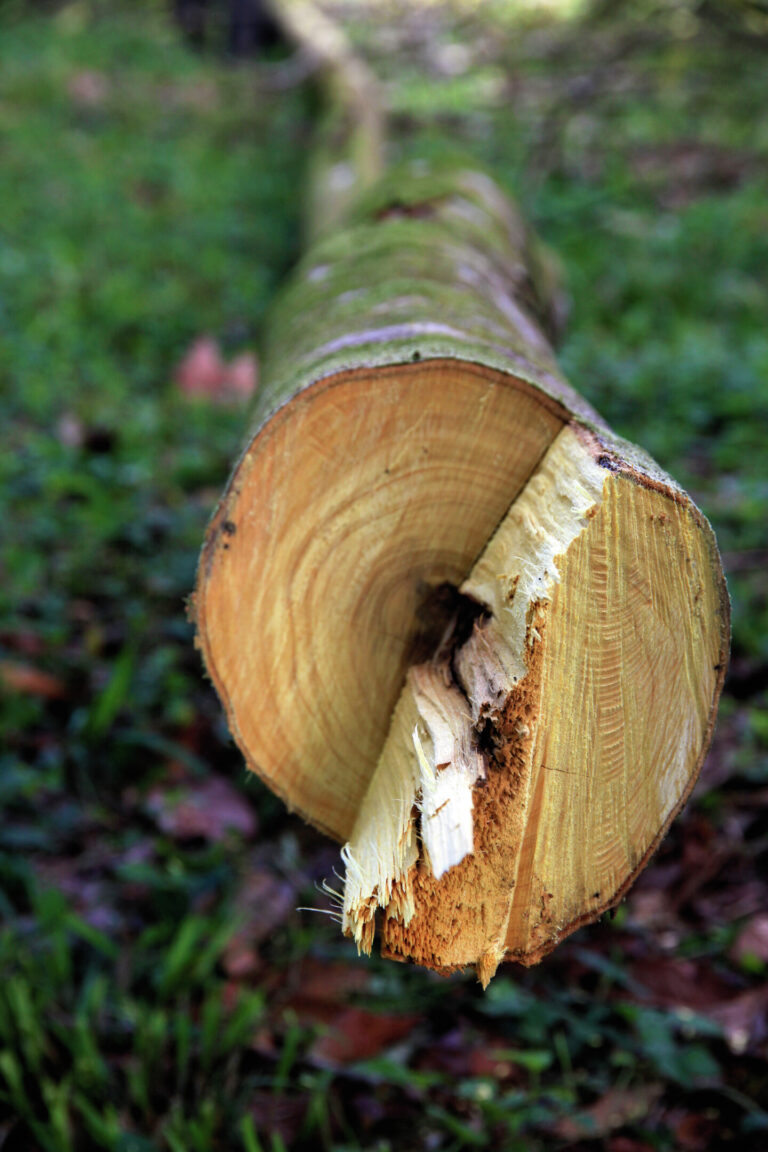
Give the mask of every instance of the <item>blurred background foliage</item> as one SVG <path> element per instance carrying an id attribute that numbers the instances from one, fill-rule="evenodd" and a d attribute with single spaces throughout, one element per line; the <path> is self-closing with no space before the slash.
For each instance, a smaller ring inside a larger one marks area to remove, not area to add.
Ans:
<path id="1" fill-rule="evenodd" d="M 412 1149 L 607 1149 L 612 1152 L 765 1148 L 768 1137 L 768 543 L 765 532 L 768 485 L 768 17 L 762 0 L 655 0 L 590 4 L 582 0 L 329 4 L 383 79 L 394 118 L 393 151 L 437 152 L 458 139 L 499 175 L 564 263 L 573 306 L 561 357 L 571 379 L 621 433 L 643 444 L 689 489 L 716 527 L 735 608 L 733 657 L 718 732 L 694 799 L 615 917 L 577 934 L 536 970 L 506 969 L 484 996 L 470 977 L 442 978 L 376 960 L 359 962 L 331 919 L 332 904 L 315 886 L 333 875 L 338 850 L 291 817 L 241 766 L 195 652 L 185 609 L 204 526 L 245 432 L 243 405 L 272 294 L 300 251 L 305 165 L 317 109 L 309 64 L 272 40 L 258 57 L 230 59 L 231 25 L 214 4 L 192 40 L 160 3 L 0 3 L 0 964 L 0 1147 L 6 1152 Z M 220 383 L 234 363 L 246 366 L 246 387 L 227 391 Z"/>

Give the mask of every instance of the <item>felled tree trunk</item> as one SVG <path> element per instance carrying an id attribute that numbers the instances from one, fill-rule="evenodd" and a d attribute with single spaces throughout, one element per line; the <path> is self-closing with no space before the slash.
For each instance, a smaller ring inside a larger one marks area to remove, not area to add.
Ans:
<path id="1" fill-rule="evenodd" d="M 273 311 L 265 379 L 246 446 L 206 536 L 195 601 L 199 644 L 245 760 L 294 811 L 345 845 L 344 931 L 369 951 L 378 924 L 383 953 L 445 971 L 473 964 L 485 985 L 503 958 L 534 963 L 569 932 L 616 904 L 646 862 L 693 787 L 710 738 L 727 656 L 728 601 L 713 533 L 688 496 L 641 450 L 616 436 L 561 376 L 546 334 L 552 315 L 545 265 L 510 200 L 488 176 L 471 166 L 436 168 L 417 161 L 387 173 L 307 254 Z"/>

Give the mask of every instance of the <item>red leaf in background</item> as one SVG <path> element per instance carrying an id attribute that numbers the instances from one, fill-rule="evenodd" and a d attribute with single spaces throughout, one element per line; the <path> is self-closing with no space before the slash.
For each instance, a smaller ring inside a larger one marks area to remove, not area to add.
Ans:
<path id="1" fill-rule="evenodd" d="M 106 75 L 102 72 L 91 69 L 84 69 L 72 74 L 67 83 L 67 92 L 74 105 L 84 109 L 92 109 L 102 107 L 110 92 L 110 83 Z"/>
<path id="2" fill-rule="evenodd" d="M 169 789 L 155 788 L 149 794 L 145 803 L 148 811 L 165 834 L 179 841 L 200 838 L 213 842 L 221 841 L 232 831 L 248 838 L 254 837 L 257 827 L 254 811 L 245 798 L 225 779 L 216 776 L 206 780 L 192 782 Z"/>
<path id="3" fill-rule="evenodd" d="M 662 1085 L 652 1083 L 625 1088 L 612 1087 L 591 1106 L 575 1116 L 564 1117 L 557 1122 L 555 1129 L 558 1136 L 568 1141 L 574 1141 L 588 1137 L 604 1136 L 624 1126 L 644 1120 L 663 1092 Z"/>
<path id="4" fill-rule="evenodd" d="M 82 448 L 85 438 L 85 427 L 80 419 L 70 413 L 64 413 L 57 422 L 56 431 L 59 442 L 66 447 L 73 448 Z"/>
<path id="5" fill-rule="evenodd" d="M 227 367 L 223 384 L 223 392 L 235 399 L 249 399 L 258 388 L 258 362 L 254 354 L 246 352 L 236 357 Z"/>
<path id="6" fill-rule="evenodd" d="M 285 1148 L 291 1148 L 299 1138 L 306 1118 L 310 1098 L 308 1093 L 279 1094 L 267 1089 L 257 1089 L 250 1093 L 250 1113 L 253 1118 L 256 1134 L 268 1148 L 278 1143 L 272 1139 L 276 1134 Z"/>
<path id="7" fill-rule="evenodd" d="M 730 951 L 731 958 L 739 962 L 747 958 L 754 958 L 763 963 L 768 963 L 768 913 L 763 912 L 756 915 L 746 924 L 737 937 Z"/>
<path id="8" fill-rule="evenodd" d="M 734 985 L 727 983 L 716 975 L 709 966 L 692 960 L 668 956 L 656 956 L 651 960 L 644 958 L 634 963 L 632 974 L 635 980 L 649 992 L 654 1005 L 669 1008 L 685 1008 L 708 1015 L 712 1007 L 735 994 Z"/>
<path id="9" fill-rule="evenodd" d="M 261 869 L 246 874 L 235 898 L 234 905 L 234 915 L 243 925 L 231 938 L 224 953 L 223 962 L 227 974 L 234 979 L 241 979 L 254 974 L 261 964 L 257 949 L 258 945 L 267 939 L 277 927 L 281 925 L 294 910 L 296 905 L 296 894 L 292 885 L 282 878 L 268 871 Z"/>
<path id="10" fill-rule="evenodd" d="M 619 1135 L 612 1138 L 607 1145 L 607 1152 L 655 1152 L 654 1147 L 646 1142 L 622 1135 Z"/>
<path id="11" fill-rule="evenodd" d="M 435 1071 L 459 1081 L 468 1077 L 493 1079 L 497 1081 L 524 1082 L 527 1073 L 506 1058 L 504 1048 L 508 1046 L 508 1041 L 505 1037 L 485 1031 L 479 1034 L 477 1030 L 458 1026 L 443 1034 L 438 1039 L 420 1049 L 415 1065 L 420 1070 Z"/>
<path id="12" fill-rule="evenodd" d="M 328 1030 L 315 1041 L 309 1054 L 310 1058 L 321 1064 L 341 1064 L 370 1058 L 409 1036 L 422 1017 L 408 1014 L 382 1014 L 345 1003 L 351 995 L 367 986 L 370 975 L 363 966 L 325 963 L 309 960 L 302 965 L 297 977 L 297 990 L 285 1006 L 291 1008 L 301 1022 L 325 1025 Z"/>
<path id="13" fill-rule="evenodd" d="M 708 1116 L 697 1113 L 686 1113 L 679 1121 L 671 1126 L 675 1134 L 676 1146 L 681 1152 L 706 1152 L 715 1147 L 718 1134 L 718 1121 Z"/>
<path id="14" fill-rule="evenodd" d="M 36 696 L 47 699 L 62 699 L 66 697 L 67 693 L 66 687 L 60 679 L 29 664 L 11 661 L 0 661 L 0 686 L 12 692 Z"/>
<path id="15" fill-rule="evenodd" d="M 363 965 L 324 962 L 307 956 L 296 974 L 295 989 L 288 1002 L 288 1006 L 293 1009 L 299 1019 L 308 1023 L 329 1022 L 337 1018 L 340 1009 L 349 999 L 351 995 L 366 988 L 369 980 L 369 973 Z"/>
<path id="16" fill-rule="evenodd" d="M 684 1008 L 712 1019 L 722 1027 L 728 1044 L 734 1052 L 741 1053 L 754 1044 L 764 1041 L 768 1035 L 768 984 L 744 991 L 723 980 L 706 963 L 672 957 L 655 957 L 652 962 L 646 960 L 633 966 L 633 977 L 650 992 L 654 1005 L 669 1008 Z"/>
<path id="17" fill-rule="evenodd" d="M 110 874 L 115 862 L 103 847 L 95 846 L 90 852 L 86 851 L 77 856 L 43 856 L 33 860 L 33 869 L 42 889 L 54 889 L 63 894 L 77 915 L 94 928 L 110 935 L 115 935 L 121 932 L 124 926 L 124 916 L 119 907 L 121 893 L 111 881 Z"/>
<path id="18" fill-rule="evenodd" d="M 195 340 L 175 370 L 175 381 L 181 392 L 189 396 L 200 396 L 215 397 L 220 394 L 226 368 L 218 344 L 213 338 L 205 336 Z"/>
<path id="19" fill-rule="evenodd" d="M 347 1007 L 336 1013 L 329 1030 L 315 1041 L 310 1052 L 310 1058 L 320 1063 L 343 1064 L 371 1058 L 410 1035 L 414 1027 L 419 1021 L 419 1017 L 410 1015 L 385 1015 L 354 1007 Z"/>
<path id="20" fill-rule="evenodd" d="M 233 980 L 243 980 L 256 974 L 261 966 L 261 961 L 257 949 L 249 944 L 244 938 L 245 933 L 239 933 L 236 939 L 230 941 L 222 957 L 222 964 L 225 972 Z"/>
<path id="21" fill-rule="evenodd" d="M 754 1045 L 765 1042 L 768 1037 L 768 984 L 749 990 L 729 1000 L 713 1005 L 705 1013 L 722 1026 L 727 1041 L 731 1050 L 737 1054 L 741 1054 Z"/>
<path id="22" fill-rule="evenodd" d="M 175 370 L 174 377 L 176 385 L 183 394 L 189 397 L 204 397 L 219 403 L 247 400 L 258 387 L 258 361 L 252 353 L 242 353 L 228 364 L 224 361 L 217 341 L 210 337 L 204 336 L 195 340 Z"/>

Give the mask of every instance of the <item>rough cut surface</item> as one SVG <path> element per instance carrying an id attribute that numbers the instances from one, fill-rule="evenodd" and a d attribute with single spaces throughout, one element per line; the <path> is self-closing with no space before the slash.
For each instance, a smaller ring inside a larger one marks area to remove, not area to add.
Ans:
<path id="1" fill-rule="evenodd" d="M 615 902 L 687 795 L 708 735 L 710 703 L 720 677 L 720 636 L 707 625 L 718 613 L 696 576 L 706 561 L 691 514 L 653 490 L 637 496 L 627 481 L 596 462 L 593 446 L 570 427 L 565 427 L 512 507 L 460 590 L 484 608 L 465 644 L 430 664 L 411 669 L 373 779 L 343 857 L 347 868 L 343 927 L 365 950 L 371 947 L 375 914 L 381 908 L 383 950 L 443 970 L 474 964 L 484 985 L 507 954 L 527 964 L 537 959 L 577 924 Z M 426 680 L 440 690 L 440 709 L 422 686 Z M 443 824 L 438 854 L 433 848 L 435 819 Z M 692 619 L 692 628 L 679 629 L 680 620 Z"/>

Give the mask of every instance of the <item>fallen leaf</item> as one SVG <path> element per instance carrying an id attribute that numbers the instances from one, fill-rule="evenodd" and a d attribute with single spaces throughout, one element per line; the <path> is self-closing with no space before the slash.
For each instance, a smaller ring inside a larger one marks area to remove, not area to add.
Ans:
<path id="1" fill-rule="evenodd" d="M 727 1043 L 735 1054 L 742 1054 L 754 1045 L 764 1043 L 768 1037 L 768 984 L 749 990 L 727 1001 L 710 1006 L 706 1014 L 722 1026 Z"/>
<path id="2" fill-rule="evenodd" d="M 181 841 L 199 838 L 212 842 L 220 841 L 233 831 L 248 839 L 255 835 L 257 825 L 253 809 L 244 797 L 225 778 L 214 776 L 209 779 L 189 783 L 169 789 L 154 788 L 147 797 L 144 805 L 161 830 L 171 838 Z"/>
<path id="3" fill-rule="evenodd" d="M 225 373 L 226 367 L 221 355 L 218 343 L 212 337 L 204 336 L 195 340 L 177 367 L 174 376 L 176 384 L 180 391 L 188 396 L 199 396 L 216 397 L 220 394 Z"/>
<path id="4" fill-rule="evenodd" d="M 39 657 L 46 651 L 46 645 L 44 639 L 33 630 L 24 628 L 0 631 L 0 643 L 3 647 L 19 653 L 27 657 Z"/>
<path id="5" fill-rule="evenodd" d="M 706 963 L 672 957 L 655 957 L 652 964 L 647 961 L 635 965 L 634 978 L 651 994 L 654 1005 L 661 1007 L 683 1009 L 705 1016 L 719 1024 L 732 1051 L 740 1054 L 768 1037 L 768 984 L 744 991 L 720 978 Z"/>
<path id="6" fill-rule="evenodd" d="M 250 1091 L 249 1112 L 253 1119 L 257 1137 L 261 1139 L 265 1146 L 292 1148 L 299 1137 L 307 1115 L 310 1097 L 308 1093 L 277 1093 L 269 1089 L 258 1089 Z"/>
<path id="7" fill-rule="evenodd" d="M 740 963 L 746 959 L 756 959 L 764 964 L 768 962 L 768 913 L 762 912 L 754 916 L 742 929 L 734 942 L 730 952 L 731 958 Z"/>
<path id="8" fill-rule="evenodd" d="M 344 1064 L 372 1058 L 408 1036 L 419 1021 L 418 1016 L 380 1014 L 356 1007 L 347 1007 L 338 1012 L 328 1030 L 315 1041 L 310 1051 L 310 1058 L 320 1063 Z"/>
<path id="9" fill-rule="evenodd" d="M 718 1133 L 719 1121 L 712 1117 L 696 1113 L 686 1113 L 673 1127 L 677 1148 L 682 1152 L 707 1152 L 715 1146 Z"/>
<path id="10" fill-rule="evenodd" d="M 666 1008 L 683 1008 L 709 1015 L 713 1006 L 727 1000 L 737 992 L 733 985 L 725 982 L 706 964 L 673 956 L 655 956 L 650 963 L 647 958 L 638 960 L 633 966 L 632 977 L 650 994 L 653 1005 Z"/>
<path id="11" fill-rule="evenodd" d="M 85 437 L 85 429 L 82 421 L 70 413 L 65 413 L 58 421 L 56 426 L 57 436 L 60 443 L 66 447 L 73 448 L 78 448 L 82 447 Z"/>
<path id="12" fill-rule="evenodd" d="M 258 362 L 254 354 L 246 352 L 235 358 L 226 368 L 222 385 L 222 394 L 230 396 L 234 399 L 248 399 L 256 390 L 258 386 Z"/>
<path id="13" fill-rule="evenodd" d="M 754 152 L 691 139 L 682 139 L 677 141 L 636 147 L 629 159 L 636 177 L 658 187 L 660 203 L 669 208 L 682 208 L 696 198 L 708 193 L 737 187 L 753 173 L 760 164 L 760 159 Z"/>
<path id="14" fill-rule="evenodd" d="M 626 1125 L 642 1121 L 664 1092 L 662 1086 L 657 1084 L 640 1084 L 629 1088 L 611 1088 L 591 1106 L 577 1115 L 563 1117 L 556 1123 L 555 1130 L 560 1138 L 570 1141 L 574 1141 L 588 1137 L 604 1136 Z"/>
<path id="15" fill-rule="evenodd" d="M 111 936 L 118 934 L 124 928 L 124 918 L 117 908 L 118 893 L 114 885 L 109 882 L 104 869 L 86 855 L 81 857 L 38 857 L 34 864 L 34 870 L 42 889 L 55 889 L 64 895 L 75 913 L 91 926 Z"/>
<path id="16" fill-rule="evenodd" d="M 416 1065 L 419 1070 L 438 1072 L 457 1081 L 469 1078 L 485 1078 L 500 1081 L 524 1082 L 526 1073 L 504 1056 L 505 1038 L 488 1033 L 480 1035 L 475 1031 L 459 1026 L 446 1033 L 441 1034 L 438 1040 L 420 1049 Z"/>
<path id="17" fill-rule="evenodd" d="M 656 933 L 675 924 L 676 918 L 667 893 L 663 888 L 646 887 L 633 892 L 627 902 L 627 920 L 630 927 L 640 928 L 651 933 Z"/>
<path id="18" fill-rule="evenodd" d="M 84 109 L 94 109 L 103 105 L 110 92 L 110 84 L 106 75 L 102 72 L 90 69 L 83 69 L 70 77 L 67 83 L 67 93 L 74 104 Z"/>
<path id="19" fill-rule="evenodd" d="M 309 956 L 302 965 L 299 971 L 298 981 L 299 991 L 291 1000 L 291 1005 L 298 1012 L 315 1019 L 333 1018 L 339 1006 L 347 1001 L 351 993 L 358 992 L 366 988 L 369 980 L 368 970 L 362 965 L 357 966 L 341 963 L 330 963 L 314 960 Z"/>
<path id="20" fill-rule="evenodd" d="M 166 90 L 167 100 L 169 104 L 184 108 L 191 108 L 208 113 L 220 106 L 220 91 L 216 83 L 211 79 L 202 79 L 197 75 L 193 82 L 177 84 Z"/>
<path id="21" fill-rule="evenodd" d="M 246 874 L 235 897 L 233 915 L 243 924 L 230 939 L 224 952 L 223 965 L 228 975 L 234 979 L 242 979 L 255 974 L 261 965 L 257 946 L 267 940 L 278 926 L 282 924 L 295 909 L 296 895 L 293 886 L 281 877 L 262 869 Z"/>
<path id="22" fill-rule="evenodd" d="M 222 957 L 222 965 L 225 972 L 232 980 L 243 980 L 256 974 L 261 966 L 261 961 L 257 949 L 243 939 L 244 934 L 240 933 L 236 940 L 230 940 Z"/>
<path id="23" fill-rule="evenodd" d="M 204 397 L 218 403 L 227 403 L 247 400 L 254 393 L 258 385 L 258 363 L 255 356 L 248 352 L 242 353 L 228 364 L 223 359 L 218 343 L 212 337 L 204 336 L 194 342 L 175 370 L 174 379 L 179 390 L 188 397 Z"/>
<path id="24" fill-rule="evenodd" d="M 66 686 L 60 679 L 29 664 L 11 661 L 0 661 L 0 685 L 13 692 L 21 694 L 36 696 L 47 699 L 64 699 L 67 694 Z"/>
<path id="25" fill-rule="evenodd" d="M 607 1147 L 607 1152 L 655 1152 L 655 1147 L 644 1141 L 621 1135 L 611 1138 Z"/>

